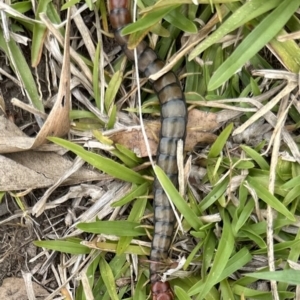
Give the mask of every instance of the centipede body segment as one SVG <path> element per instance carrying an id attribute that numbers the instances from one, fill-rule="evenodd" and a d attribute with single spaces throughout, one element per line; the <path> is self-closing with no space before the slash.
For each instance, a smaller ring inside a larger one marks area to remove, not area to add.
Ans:
<path id="1" fill-rule="evenodd" d="M 155 81 L 151 81 L 152 86 L 158 97 L 161 108 L 161 125 L 160 138 L 157 153 L 157 163 L 167 175 L 176 187 L 178 187 L 177 146 L 179 140 L 185 140 L 187 119 L 187 109 L 184 95 L 177 77 L 171 70 Z M 156 178 L 153 186 L 154 202 L 154 232 L 150 257 L 150 277 L 152 285 L 152 296 L 154 300 L 173 300 L 173 295 L 168 283 L 164 282 L 160 282 L 161 276 L 161 265 L 168 257 L 168 252 L 170 247 L 176 220 L 171 206 L 167 196 Z M 128 7 L 127 0 L 109 0 L 110 14 L 110 22 L 113 28 L 115 38 L 130 61 L 134 61 L 134 50 L 127 49 L 128 40 L 128 36 L 121 36 L 121 30 L 131 22 L 131 17 Z M 154 50 L 149 47 L 145 41 L 141 41 L 136 48 L 138 59 L 138 69 L 146 78 L 164 68 L 164 62 L 157 55 Z"/>

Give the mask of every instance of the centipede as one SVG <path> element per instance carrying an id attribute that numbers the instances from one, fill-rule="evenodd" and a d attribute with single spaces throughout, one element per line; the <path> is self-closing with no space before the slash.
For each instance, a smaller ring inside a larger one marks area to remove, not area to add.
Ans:
<path id="1" fill-rule="evenodd" d="M 187 120 L 187 108 L 184 94 L 177 76 L 173 71 L 169 71 L 156 80 L 149 80 L 159 100 L 160 105 L 161 127 L 156 158 L 156 163 L 166 174 L 175 186 L 178 188 L 177 145 L 179 140 L 185 141 Z M 150 270 L 151 292 L 153 300 L 171 300 L 175 298 L 168 282 L 161 282 L 162 264 L 167 261 L 168 255 L 172 240 L 176 219 L 167 195 L 166 194 L 157 178 L 155 178 L 153 188 L 154 226 L 154 230 L 150 254 Z M 128 44 L 129 36 L 124 36 L 120 33 L 124 27 L 132 22 L 129 7 L 129 0 L 108 0 L 110 22 L 114 32 L 114 37 L 117 43 L 121 46 L 122 50 L 130 61 L 134 63 L 134 50 L 128 48 Z M 161 70 L 165 65 L 164 61 L 160 59 L 154 50 L 148 46 L 147 41 L 142 41 L 137 45 L 136 50 L 138 61 L 138 69 L 141 74 L 147 78 Z"/>

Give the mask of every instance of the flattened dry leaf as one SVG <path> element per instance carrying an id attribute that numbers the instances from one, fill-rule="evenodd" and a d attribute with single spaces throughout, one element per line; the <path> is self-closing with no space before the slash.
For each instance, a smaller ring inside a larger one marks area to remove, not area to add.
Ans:
<path id="1" fill-rule="evenodd" d="M 7 154 L 4 156 L 0 155 L 0 190 L 5 191 L 42 188 L 53 185 L 64 173 L 67 170 L 74 164 L 69 160 L 55 153 L 49 152 L 26 151 L 22 153 L 15 153 Z M 101 176 L 100 172 L 95 171 L 82 167 L 81 169 L 69 177 L 62 185 L 71 185 L 99 179 Z"/>
<path id="2" fill-rule="evenodd" d="M 187 134 L 185 146 L 185 151 L 190 151 L 199 143 L 210 144 L 214 142 L 216 138 L 216 134 L 210 133 L 220 127 L 221 124 L 217 122 L 217 115 L 212 113 L 208 113 L 194 109 L 189 112 L 187 128 Z M 138 128 L 132 128 L 129 130 L 120 131 L 109 136 L 115 143 L 119 143 L 132 150 L 140 157 L 144 157 L 148 156 L 143 137 L 141 129 L 137 127 Z M 158 141 L 160 126 L 160 121 L 153 121 L 145 123 L 145 127 L 152 155 L 155 155 L 157 150 Z"/>

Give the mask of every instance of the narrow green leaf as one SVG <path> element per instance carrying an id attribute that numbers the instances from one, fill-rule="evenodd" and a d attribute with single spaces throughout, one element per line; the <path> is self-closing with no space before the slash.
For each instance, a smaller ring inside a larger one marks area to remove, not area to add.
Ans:
<path id="1" fill-rule="evenodd" d="M 146 291 L 145 286 L 147 282 L 147 277 L 142 274 L 143 275 L 139 276 L 138 283 L 137 281 L 135 292 L 133 298 L 133 300 L 136 300 L 147 299 L 148 295 L 146 295 Z"/>
<path id="2" fill-rule="evenodd" d="M 19 2 L 12 3 L 10 4 L 11 8 L 12 8 L 20 13 L 24 14 L 25 13 L 29 11 L 31 8 L 32 10 L 32 2 L 30 1 L 21 1 Z"/>
<path id="3" fill-rule="evenodd" d="M 221 133 L 211 147 L 211 148 L 208 155 L 209 158 L 214 158 L 219 156 L 227 141 L 232 131 L 233 127 L 233 123 L 230 123 Z"/>
<path id="4" fill-rule="evenodd" d="M 138 201 L 135 201 L 133 206 L 127 219 L 127 222 L 140 222 L 140 220 L 144 214 L 147 202 L 147 199 L 142 199 Z M 121 237 L 118 243 L 117 250 L 117 255 L 120 255 L 124 253 L 127 248 L 130 245 L 132 238 L 133 237 L 127 236 L 123 237 Z"/>
<path id="5" fill-rule="evenodd" d="M 288 181 L 284 183 L 281 187 L 283 189 L 290 189 L 300 185 L 300 176 L 298 176 L 293 178 L 292 178 Z"/>
<path id="6" fill-rule="evenodd" d="M 146 182 L 138 186 L 133 187 L 133 189 L 126 195 L 121 199 L 118 201 L 115 202 L 110 206 L 115 207 L 122 206 L 135 199 L 138 197 L 146 195 L 146 193 L 149 187 L 149 182 Z"/>
<path id="7" fill-rule="evenodd" d="M 267 300 L 272 300 L 274 299 L 271 292 L 265 292 L 248 288 L 245 288 L 247 287 L 236 284 L 233 287 L 233 292 L 241 298 L 248 299 Z M 295 299 L 295 293 L 289 292 L 283 292 L 279 291 L 278 293 L 279 295 L 279 299 Z"/>
<path id="8" fill-rule="evenodd" d="M 34 241 L 33 244 L 39 247 L 43 247 L 48 249 L 66 253 L 77 255 L 90 253 L 91 250 L 87 247 L 83 245 L 80 244 L 80 240 L 76 241 L 68 241 L 56 240 L 53 240 L 49 241 Z"/>
<path id="9" fill-rule="evenodd" d="M 295 246 L 299 245 L 300 241 L 300 240 L 291 240 L 293 241 L 288 241 L 279 243 L 274 245 L 274 251 L 275 253 L 279 251 L 285 250 L 286 249 L 290 249 L 294 247 Z M 253 254 L 263 254 L 267 253 L 268 250 L 266 246 L 264 249 L 261 249 L 253 251 Z"/>
<path id="10" fill-rule="evenodd" d="M 201 201 L 199 205 L 199 209 L 202 211 L 204 211 L 220 198 L 224 193 L 228 186 L 229 180 L 229 179 L 227 176 L 222 182 L 215 186 L 214 187 L 212 191 Z"/>
<path id="11" fill-rule="evenodd" d="M 80 2 L 80 0 L 71 0 L 67 2 L 63 5 L 62 4 L 61 10 L 65 10 L 68 9 L 68 8 L 73 6 Z"/>
<path id="12" fill-rule="evenodd" d="M 269 170 L 269 165 L 265 159 L 257 152 L 253 149 L 245 145 L 241 145 L 240 147 L 258 164 L 261 169 L 265 170 Z"/>
<path id="13" fill-rule="evenodd" d="M 114 104 L 109 112 L 109 119 L 107 123 L 107 129 L 112 129 L 114 126 L 116 121 L 117 111 L 117 106 L 115 105 Z"/>
<path id="14" fill-rule="evenodd" d="M 32 45 L 31 50 L 31 62 L 33 67 L 35 67 L 39 64 L 42 52 L 44 45 L 44 41 L 46 37 L 46 33 L 47 29 L 45 25 L 37 23 L 35 23 L 33 27 Z M 48 4 L 52 1 L 51 0 L 48 0 L 44 1 L 39 1 L 36 13 L 36 20 L 40 20 L 40 16 L 39 18 L 40 13 L 46 13 Z"/>
<path id="15" fill-rule="evenodd" d="M 203 256 L 201 274 L 201 275 L 204 281 L 205 280 L 207 276 L 207 273 L 212 264 L 212 261 L 215 254 L 215 249 L 217 241 L 215 235 L 212 231 L 213 230 L 206 230 L 207 233 L 204 241 L 203 248 Z"/>
<path id="16" fill-rule="evenodd" d="M 238 232 L 237 237 L 243 237 L 254 241 L 254 243 L 256 243 L 258 247 L 262 248 L 260 249 L 264 249 L 267 247 L 266 243 L 262 237 L 258 233 L 247 226 L 244 227 L 246 228 L 243 228 Z"/>
<path id="17" fill-rule="evenodd" d="M 101 257 L 100 262 L 100 270 L 101 276 L 103 280 L 109 294 L 112 300 L 119 300 L 118 296 L 116 292 L 117 289 L 114 276 L 112 271 L 109 265 L 105 260 L 103 257 Z"/>
<path id="18" fill-rule="evenodd" d="M 175 295 L 179 298 L 177 299 L 184 300 L 192 300 L 192 299 L 185 290 L 178 286 L 175 286 L 174 289 L 175 291 Z"/>
<path id="19" fill-rule="evenodd" d="M 142 163 L 142 159 L 138 158 L 135 153 L 127 148 L 120 144 L 116 144 L 114 145 L 116 149 L 117 150 L 112 150 L 111 152 L 123 162 L 127 167 L 132 168 L 136 167 L 137 166 L 141 163 Z"/>
<path id="20" fill-rule="evenodd" d="M 190 296 L 198 294 L 197 300 L 204 299 L 214 285 L 219 282 L 220 273 L 222 273 L 228 263 L 230 257 L 234 248 L 234 237 L 232 232 L 231 225 L 229 217 L 225 211 L 223 217 L 223 223 L 224 225 L 222 235 L 214 259 L 213 264 L 207 277 L 203 285 L 199 286 L 200 285 L 196 284 L 187 292 Z"/>
<path id="21" fill-rule="evenodd" d="M 235 299 L 235 297 L 231 287 L 227 279 L 225 279 L 220 282 L 220 289 L 222 297 L 222 299 Z"/>
<path id="22" fill-rule="evenodd" d="M 75 153 L 84 160 L 92 165 L 96 168 L 103 171 L 108 174 L 122 180 L 138 184 L 144 183 L 146 181 L 141 175 L 122 165 L 112 160 L 97 154 L 91 152 L 86 150 L 82 147 L 78 145 L 68 141 L 59 138 L 53 137 L 49 137 L 48 139 L 53 142 Z"/>
<path id="23" fill-rule="evenodd" d="M 213 75 L 208 85 L 208 90 L 210 91 L 214 90 L 223 84 L 228 79 L 249 60 L 279 32 L 293 14 L 298 9 L 300 2 L 300 0 L 284 0 L 274 11 L 266 16 L 257 26 L 241 43 L 232 54 L 216 71 Z"/>
<path id="24" fill-rule="evenodd" d="M 265 202 L 280 213 L 287 217 L 290 221 L 295 221 L 295 218 L 293 214 L 273 195 L 263 186 L 259 180 L 248 176 L 247 179 L 252 188 L 255 190 L 259 198 Z"/>
<path id="25" fill-rule="evenodd" d="M 36 84 L 31 71 L 22 52 L 16 43 L 12 38 L 7 44 L 4 38 L 2 29 L 0 32 L 0 48 L 3 50 L 10 61 L 12 66 L 14 65 L 12 61 L 17 62 L 17 68 L 19 69 L 14 72 L 19 72 L 22 82 L 24 86 L 30 102 L 35 108 L 44 113 L 44 107 L 37 90 Z"/>
<path id="26" fill-rule="evenodd" d="M 271 0 L 267 1 L 255 0 L 245 2 L 241 7 L 240 7 L 234 11 L 232 15 L 221 24 L 219 28 L 201 42 L 190 54 L 188 59 L 191 60 L 200 54 L 206 49 L 217 42 L 226 35 L 236 29 L 240 27 L 249 21 L 261 15 L 277 6 L 282 0 Z"/>
<path id="27" fill-rule="evenodd" d="M 230 258 L 225 268 L 221 274 L 220 273 L 219 281 L 221 281 L 227 278 L 232 274 L 237 271 L 251 261 L 252 257 L 247 248 L 244 247 Z"/>
<path id="28" fill-rule="evenodd" d="M 94 97 L 96 104 L 97 108 L 100 109 L 100 98 L 99 79 L 99 66 L 100 48 L 101 44 L 99 43 L 98 42 L 96 49 L 93 64 L 93 85 Z"/>
<path id="29" fill-rule="evenodd" d="M 236 234 L 242 227 L 246 222 L 250 216 L 254 209 L 255 205 L 254 201 L 249 200 L 245 206 L 244 206 L 238 219 L 234 227 L 234 233 Z"/>
<path id="30" fill-rule="evenodd" d="M 154 11 L 151 11 L 135 22 L 127 26 L 121 31 L 122 35 L 126 35 L 131 34 L 135 32 L 144 30 L 154 25 L 160 21 L 166 15 L 177 7 L 179 5 L 171 5 L 169 4 L 168 6 L 160 8 Z"/>
<path id="31" fill-rule="evenodd" d="M 167 21 L 174 26 L 178 28 L 184 32 L 189 33 L 197 33 L 197 28 L 195 24 L 190 20 L 183 15 L 178 9 L 175 9 L 167 14 L 164 18 Z"/>
<path id="32" fill-rule="evenodd" d="M 112 104 L 114 103 L 115 97 L 120 87 L 123 77 L 122 78 L 122 74 L 118 69 L 113 75 L 110 81 L 106 90 L 104 101 L 105 105 L 106 112 L 109 112 Z"/>
<path id="33" fill-rule="evenodd" d="M 294 200 L 300 196 L 300 185 L 297 185 L 288 192 L 283 201 L 283 205 L 287 206 L 288 205 Z"/>
<path id="34" fill-rule="evenodd" d="M 157 177 L 163 188 L 168 195 L 179 211 L 190 225 L 192 227 L 196 230 L 202 225 L 200 221 L 195 213 L 188 205 L 180 195 L 179 193 L 170 180 L 166 175 L 161 168 L 156 165 L 154 168 L 154 171 Z"/>
<path id="35" fill-rule="evenodd" d="M 298 270 L 288 269 L 288 270 L 269 272 L 265 272 L 249 273 L 245 276 L 256 278 L 262 280 L 269 280 L 267 281 L 273 280 L 281 282 L 285 282 L 292 285 L 299 285 L 300 283 L 300 271 Z"/>
<path id="36" fill-rule="evenodd" d="M 202 246 L 203 245 L 203 241 L 200 242 L 195 246 L 190 254 L 187 258 L 183 269 L 186 270 L 194 258 L 195 256 L 198 252 Z"/>
<path id="37" fill-rule="evenodd" d="M 148 247 L 143 246 L 139 245 L 131 245 L 126 249 L 125 253 L 128 254 L 134 254 L 143 256 L 151 254 L 150 253 L 150 248 Z M 96 245 L 97 249 L 104 251 L 113 252 L 111 253 L 116 253 L 117 245 L 117 243 L 115 242 L 105 241 L 107 242 L 97 242 Z M 95 243 L 93 243 L 92 247 L 95 248 Z"/>
<path id="38" fill-rule="evenodd" d="M 80 223 L 76 226 L 81 230 L 87 232 L 98 234 L 104 234 L 120 236 L 126 236 L 126 237 L 130 236 L 132 237 L 137 236 L 146 235 L 146 233 L 144 229 L 140 227 L 140 224 L 136 222 L 123 221 L 119 221 L 115 220 L 116 221 L 99 221 L 87 223 Z"/>

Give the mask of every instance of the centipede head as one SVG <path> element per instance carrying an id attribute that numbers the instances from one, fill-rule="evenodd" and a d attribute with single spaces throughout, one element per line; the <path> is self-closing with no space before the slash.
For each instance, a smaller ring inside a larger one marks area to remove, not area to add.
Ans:
<path id="1" fill-rule="evenodd" d="M 174 295 L 168 282 L 164 282 L 158 281 L 151 285 L 152 300 L 174 300 Z"/>

